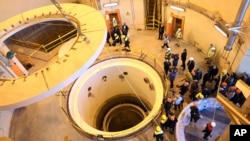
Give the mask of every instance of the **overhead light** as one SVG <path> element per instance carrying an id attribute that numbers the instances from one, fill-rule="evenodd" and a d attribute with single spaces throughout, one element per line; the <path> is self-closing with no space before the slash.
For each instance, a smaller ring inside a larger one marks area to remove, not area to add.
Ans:
<path id="1" fill-rule="evenodd" d="M 118 4 L 118 2 L 114 2 L 110 3 L 107 3 L 102 6 L 104 7 L 108 7 L 117 6 Z"/>
<path id="2" fill-rule="evenodd" d="M 185 10 L 185 9 L 180 7 L 171 5 L 170 8 L 171 8 L 178 11 L 184 12 Z"/>
<path id="3" fill-rule="evenodd" d="M 228 36 L 226 32 L 217 25 L 216 24 L 214 25 L 217 30 L 224 36 L 227 37 Z"/>

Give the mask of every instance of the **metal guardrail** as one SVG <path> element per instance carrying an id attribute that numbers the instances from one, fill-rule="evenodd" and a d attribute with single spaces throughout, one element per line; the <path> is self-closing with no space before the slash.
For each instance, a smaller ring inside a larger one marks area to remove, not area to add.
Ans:
<path id="1" fill-rule="evenodd" d="M 123 57 L 136 59 L 139 60 L 140 60 L 146 63 L 155 69 L 161 77 L 162 78 L 162 82 L 165 83 L 164 81 L 165 79 L 164 77 L 165 73 L 162 65 L 159 65 L 163 63 L 161 63 L 151 54 L 141 49 L 137 48 L 133 48 L 131 51 L 131 52 L 122 51 L 122 48 L 120 47 L 116 47 L 111 49 L 109 48 L 105 48 L 103 49 L 108 51 L 107 52 L 105 51 L 98 57 L 96 61 L 93 65 L 101 62 L 107 60 L 117 58 L 123 58 Z M 86 134 L 86 132 L 81 129 L 73 120 L 69 112 L 68 107 L 68 97 L 70 93 L 70 90 L 72 86 L 71 85 L 68 89 L 60 91 L 57 95 L 58 96 L 60 96 L 60 107 L 62 112 L 64 116 L 71 125 L 76 129 L 85 135 L 90 136 Z M 157 119 L 159 115 L 158 116 L 154 118 Z M 164 86 L 164 91 L 165 89 L 165 84 Z M 139 134 L 141 133 L 136 133 Z"/>
<path id="2" fill-rule="evenodd" d="M 77 29 L 75 29 L 71 31 L 66 34 L 62 35 L 64 36 L 59 36 L 54 40 L 44 45 L 42 44 L 36 43 L 31 41 L 27 41 L 18 39 L 10 38 L 15 44 L 30 48 L 35 49 L 35 52 L 39 50 L 42 51 L 46 52 L 47 53 L 54 48 L 67 41 L 77 36 L 78 35 L 74 32 L 77 32 Z M 35 53 L 33 51 L 30 56 L 31 56 Z"/>

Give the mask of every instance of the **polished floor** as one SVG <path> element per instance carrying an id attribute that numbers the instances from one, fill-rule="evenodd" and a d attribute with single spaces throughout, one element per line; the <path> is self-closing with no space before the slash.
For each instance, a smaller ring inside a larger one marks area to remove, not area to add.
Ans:
<path id="1" fill-rule="evenodd" d="M 83 135 L 77 131 L 71 126 L 69 121 L 65 117 L 60 108 L 60 99 L 57 93 L 54 95 L 34 104 L 24 107 L 15 110 L 11 123 L 10 133 L 10 137 L 15 141 L 85 141 L 98 140 L 98 138 L 94 139 L 91 139 Z M 185 127 L 185 135 L 186 141 L 203 141 L 202 137 L 203 135 L 202 131 L 204 127 L 203 126 L 207 121 L 211 120 L 214 115 L 217 125 L 212 134 L 213 135 L 209 140 L 214 141 L 221 134 L 228 124 L 230 120 L 226 114 L 223 109 L 218 109 L 214 112 L 215 109 L 205 109 L 201 111 L 203 118 L 199 120 L 196 124 L 191 124 Z M 135 30 L 131 28 L 129 32 L 131 50 L 143 50 L 147 52 L 159 61 L 163 64 L 165 52 L 165 49 L 161 48 L 163 41 L 158 39 L 158 32 L 153 30 Z M 193 57 L 196 63 L 195 68 L 199 68 L 204 71 L 207 66 L 204 59 L 205 58 L 205 54 L 191 44 L 185 41 L 181 41 L 180 47 L 175 46 L 176 41 L 172 38 L 169 45 L 173 53 L 181 53 L 185 47 L 188 53 L 187 58 Z M 151 141 L 155 140 L 153 137 L 154 129 L 155 125 L 160 123 L 158 118 L 157 120 L 153 122 L 151 126 L 143 131 L 125 140 L 128 141 Z M 125 52 L 122 50 L 124 45 L 118 45 L 115 47 L 110 47 L 106 45 L 103 53 L 107 53 L 107 50 L 112 51 Z M 182 71 L 180 66 L 177 78 L 175 81 L 175 85 L 181 84 L 184 82 L 180 81 L 184 78 L 185 71 Z M 167 131 L 166 131 L 164 140 L 169 141 L 175 141 L 176 137 Z M 192 101 L 187 97 L 185 100 L 185 105 Z M 177 117 L 180 111 L 174 111 Z M 178 88 L 174 87 L 174 90 L 178 92 Z M 168 79 L 165 84 L 169 85 Z M 181 61 L 179 61 L 179 67 Z"/>

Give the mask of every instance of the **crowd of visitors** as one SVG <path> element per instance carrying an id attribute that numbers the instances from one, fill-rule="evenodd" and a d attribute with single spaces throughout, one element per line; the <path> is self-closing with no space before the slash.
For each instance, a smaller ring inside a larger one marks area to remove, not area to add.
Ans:
<path id="1" fill-rule="evenodd" d="M 170 134 L 174 134 L 176 124 L 178 121 L 177 117 L 177 113 L 181 111 L 184 106 L 183 103 L 186 102 L 186 103 L 193 102 L 194 104 L 190 108 L 190 123 L 196 123 L 201 117 L 196 101 L 208 98 L 209 97 L 214 97 L 219 93 L 225 96 L 228 100 L 236 105 L 236 106 L 241 107 L 246 100 L 241 90 L 235 86 L 238 79 L 240 79 L 250 85 L 250 78 L 246 75 L 238 75 L 234 72 L 230 73 L 223 69 L 218 67 L 215 62 L 211 59 L 211 52 L 209 58 L 207 56 L 204 61 L 206 68 L 200 68 L 196 63 L 195 57 L 189 52 L 187 48 L 183 48 L 182 54 L 174 53 L 175 47 L 181 47 L 182 30 L 178 28 L 175 35 L 174 34 L 176 43 L 174 47 L 170 46 L 170 42 L 169 35 L 165 33 L 165 28 L 162 23 L 159 28 L 158 40 L 163 40 L 163 43 L 161 47 L 165 52 L 163 65 L 165 74 L 165 80 L 169 82 L 169 88 L 176 93 L 170 96 L 168 94 L 163 101 L 164 112 L 161 117 L 160 124 L 155 127 L 155 131 L 153 137 L 158 141 L 162 141 L 164 138 L 164 133 L 168 130 Z M 128 32 L 130 28 L 124 23 L 121 27 L 117 25 L 112 27 L 110 31 L 108 31 L 107 36 L 107 42 L 109 46 L 116 46 L 116 44 L 122 45 L 124 42 L 124 50 L 130 51 L 129 38 Z M 202 132 L 204 132 L 204 139 L 208 139 L 211 135 L 212 130 L 215 126 L 215 122 L 211 121 L 208 121 Z M 179 75 L 179 71 L 183 72 L 183 79 L 180 81 L 176 81 L 177 76 Z M 215 54 L 215 47 L 211 43 L 209 48 Z M 110 37 L 113 40 L 110 43 Z M 179 59 L 181 61 L 179 64 Z"/>

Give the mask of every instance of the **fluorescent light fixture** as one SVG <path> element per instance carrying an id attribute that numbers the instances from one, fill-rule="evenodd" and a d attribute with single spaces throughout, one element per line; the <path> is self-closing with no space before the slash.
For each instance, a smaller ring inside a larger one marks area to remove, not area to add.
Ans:
<path id="1" fill-rule="evenodd" d="M 118 5 L 118 2 L 114 2 L 110 3 L 107 3 L 103 5 L 103 7 L 107 7 L 116 6 Z"/>
<path id="2" fill-rule="evenodd" d="M 227 37 L 228 36 L 226 32 L 219 27 L 219 26 L 215 24 L 216 25 L 214 25 L 217 30 L 224 36 Z"/>
<path id="3" fill-rule="evenodd" d="M 186 10 L 183 8 L 171 5 L 170 8 L 171 8 L 178 11 L 184 12 Z"/>

